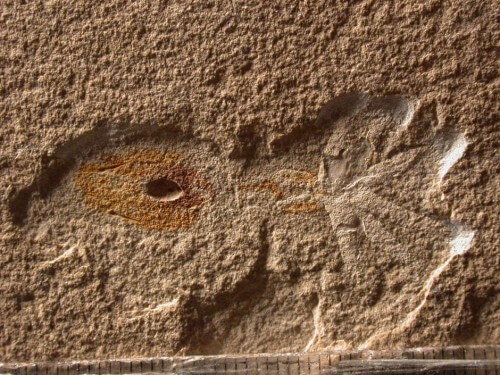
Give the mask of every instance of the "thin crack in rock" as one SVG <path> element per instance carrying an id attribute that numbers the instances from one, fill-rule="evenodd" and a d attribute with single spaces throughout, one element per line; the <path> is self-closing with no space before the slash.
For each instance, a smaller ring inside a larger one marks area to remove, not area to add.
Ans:
<path id="1" fill-rule="evenodd" d="M 469 230 L 456 224 L 454 224 L 456 234 L 449 242 L 450 248 L 449 255 L 430 275 L 419 294 L 423 294 L 422 300 L 416 308 L 411 311 L 396 330 L 400 330 L 408 328 L 415 320 L 422 309 L 425 305 L 435 283 L 444 270 L 447 268 L 454 258 L 467 252 L 471 246 L 476 231 Z M 376 334 L 372 336 L 359 346 L 359 349 L 367 349 L 376 340 L 388 333 L 384 331 Z"/>

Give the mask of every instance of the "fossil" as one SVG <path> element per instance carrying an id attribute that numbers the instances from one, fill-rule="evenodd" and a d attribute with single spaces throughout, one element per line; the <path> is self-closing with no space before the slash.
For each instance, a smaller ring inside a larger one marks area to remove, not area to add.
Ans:
<path id="1" fill-rule="evenodd" d="M 119 283 L 120 275 L 132 273 L 122 291 L 127 297 L 117 312 L 122 325 L 117 329 L 129 331 L 137 319 L 188 322 L 176 328 L 180 337 L 171 350 L 186 353 L 220 353 L 230 351 L 314 350 L 372 344 L 391 333 L 402 334 L 417 318 L 444 268 L 468 249 L 475 233 L 452 220 L 441 187 L 446 174 L 467 148 L 465 135 L 433 125 L 419 101 L 401 96 L 374 97 L 360 92 L 338 95 L 323 107 L 316 122 L 270 140 L 267 147 L 248 157 L 241 153 L 225 157 L 214 144 L 184 134 L 173 134 L 159 127 L 144 131 L 133 129 L 98 129 L 60 147 L 50 165 L 11 202 L 13 217 L 28 221 L 43 218 L 56 227 L 76 221 L 75 235 L 80 239 L 94 236 L 88 222 L 110 226 L 120 239 L 120 245 L 109 245 L 107 252 L 116 252 L 108 282 Z M 72 258 L 84 259 L 74 247 L 47 260 L 45 267 L 61 267 Z M 152 258 L 159 247 L 166 258 L 159 269 L 149 269 L 134 256 Z M 252 342 L 241 342 L 245 332 L 260 332 Z M 147 282 L 134 274 L 145 269 L 149 271 Z M 150 286 L 146 293 L 140 293 L 142 282 Z M 58 243 L 71 243 L 67 233 Z M 408 279 L 403 272 L 413 272 L 418 276 Z M 297 318 L 288 320 L 281 318 L 291 313 Z M 28 195 L 30 205 L 19 205 Z M 133 241 L 133 251 L 124 245 Z M 360 341 L 359 330 L 366 332 Z"/>

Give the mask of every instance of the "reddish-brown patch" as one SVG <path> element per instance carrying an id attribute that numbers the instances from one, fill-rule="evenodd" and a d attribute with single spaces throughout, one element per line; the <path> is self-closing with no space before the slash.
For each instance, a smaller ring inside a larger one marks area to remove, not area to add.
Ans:
<path id="1" fill-rule="evenodd" d="M 200 210 L 211 194 L 210 183 L 193 169 L 180 164 L 179 155 L 167 153 L 152 149 L 144 149 L 121 154 L 110 154 L 103 156 L 100 161 L 83 164 L 74 177 L 74 183 L 82 193 L 85 204 L 103 213 L 113 215 L 125 220 L 150 229 L 176 230 L 190 227 L 198 217 Z M 144 187 L 147 182 L 162 177 L 173 180 L 181 187 L 183 194 L 180 198 L 173 201 L 161 201 L 154 199 L 146 194 Z"/>

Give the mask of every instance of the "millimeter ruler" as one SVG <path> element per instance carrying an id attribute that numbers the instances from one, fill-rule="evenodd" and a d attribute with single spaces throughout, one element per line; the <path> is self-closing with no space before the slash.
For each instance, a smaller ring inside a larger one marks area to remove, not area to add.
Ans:
<path id="1" fill-rule="evenodd" d="M 0 374 L 29 375 L 130 374 L 286 374 L 294 375 L 305 374 L 465 374 L 500 374 L 500 345 L 491 345 L 487 346 L 459 346 L 436 348 L 418 348 L 403 350 L 391 350 L 373 351 L 369 350 L 353 351 L 336 351 L 320 353 L 307 353 L 203 356 L 143 358 L 139 359 L 120 359 L 56 362 L 20 363 L 0 363 Z"/>

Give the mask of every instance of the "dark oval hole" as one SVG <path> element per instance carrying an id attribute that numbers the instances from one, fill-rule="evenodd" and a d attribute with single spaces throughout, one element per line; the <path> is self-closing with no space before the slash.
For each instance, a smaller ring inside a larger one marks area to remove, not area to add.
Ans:
<path id="1" fill-rule="evenodd" d="M 159 178 L 146 183 L 146 193 L 151 197 L 158 200 L 165 201 L 174 201 L 182 197 L 184 193 L 181 187 L 174 181 L 170 179 L 166 178 Z"/>

